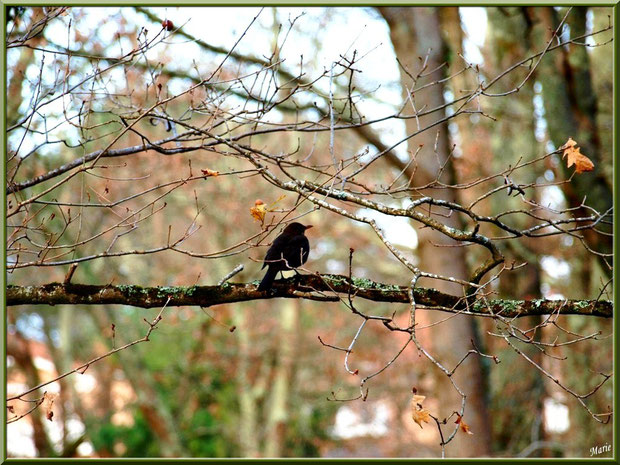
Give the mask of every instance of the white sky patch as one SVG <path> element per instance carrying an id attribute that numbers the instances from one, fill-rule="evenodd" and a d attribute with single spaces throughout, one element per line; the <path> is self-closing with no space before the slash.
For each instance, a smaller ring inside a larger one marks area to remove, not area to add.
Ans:
<path id="1" fill-rule="evenodd" d="M 463 46 L 465 58 L 470 62 L 477 64 L 483 64 L 483 58 L 480 49 L 484 44 L 486 36 L 487 26 L 487 16 L 485 8 L 481 7 L 460 7 L 459 10 L 465 35 Z"/>
<path id="2" fill-rule="evenodd" d="M 540 203 L 544 206 L 553 209 L 557 210 L 562 209 L 565 202 L 565 198 L 563 193 L 559 186 L 547 186 L 542 189 Z"/>
<path id="3" fill-rule="evenodd" d="M 369 406 L 370 413 L 369 418 L 366 418 L 358 412 L 347 406 L 341 407 L 336 414 L 335 423 L 331 432 L 333 436 L 342 439 L 348 439 L 356 437 L 369 436 L 385 436 L 388 432 L 388 423 L 390 415 L 389 408 L 383 400 L 375 403 L 372 407 Z"/>
<path id="4" fill-rule="evenodd" d="M 80 456 L 89 456 L 93 454 L 94 453 L 94 449 L 93 445 L 89 442 L 83 442 L 78 446 L 77 451 Z"/>
<path id="5" fill-rule="evenodd" d="M 26 314 L 17 319 L 16 324 L 19 331 L 23 333 L 26 338 L 31 339 L 38 341 L 44 341 L 46 337 L 43 329 L 44 323 L 43 319 L 39 314 L 35 313 Z"/>
<path id="6" fill-rule="evenodd" d="M 387 24 L 372 8 L 326 7 L 264 8 L 250 7 L 160 7 L 148 9 L 160 17 L 171 20 L 174 26 L 209 44 L 228 50 L 235 46 L 235 52 L 265 60 L 271 56 L 277 25 L 282 25 L 277 39 L 280 47 L 288 33 L 286 41 L 280 51 L 281 66 L 292 74 L 298 74 L 303 63 L 304 80 L 312 81 L 345 57 L 350 60 L 355 56 L 353 84 L 353 100 L 362 114 L 368 117 L 379 118 L 393 114 L 402 101 L 400 78 Z M 90 31 L 100 38 L 113 37 L 119 28 L 118 18 L 121 14 L 128 23 L 143 26 L 148 32 L 139 35 L 141 44 L 145 39 L 151 40 L 158 34 L 165 39 L 138 58 L 155 67 L 162 56 L 174 58 L 162 64 L 167 68 L 184 70 L 197 77 L 207 77 L 223 59 L 224 55 L 210 52 L 178 34 L 162 32 L 159 24 L 153 24 L 142 14 L 129 7 L 75 8 L 74 13 L 51 23 L 47 31 L 61 47 L 77 47 L 72 41 L 73 34 L 67 34 L 68 21 L 84 35 Z M 385 144 L 392 145 L 403 139 L 406 131 L 404 121 L 393 121 L 378 122 L 372 126 Z M 93 90 L 102 93 L 122 91 L 126 84 L 122 67 L 107 73 Z M 63 100 L 59 99 L 48 107 L 48 126 L 56 126 L 63 117 Z M 120 56 L 129 52 L 131 45 L 127 39 L 112 41 L 110 48 L 105 53 L 112 56 Z M 52 139 L 59 136 L 80 138 L 68 124 L 61 124 L 51 133 Z M 167 89 L 175 94 L 185 91 L 190 83 L 182 79 L 171 79 Z M 347 89 L 351 72 L 337 65 L 333 71 L 343 74 L 335 78 L 342 89 Z M 40 141 L 31 135 L 21 144 L 20 155 L 31 151 Z M 31 82 L 36 82 L 40 71 L 37 67 L 29 67 L 27 73 Z M 79 103 L 64 101 L 69 116 L 74 116 Z M 323 77 L 315 86 L 327 93 L 330 79 Z M 56 85 L 54 76 L 47 71 L 43 77 L 44 85 Z M 397 154 L 406 159 L 407 144 L 400 144 L 394 149 Z M 278 123 L 283 118 L 274 110 L 265 120 Z M 18 145 L 21 138 L 18 130 L 14 131 L 10 141 L 12 145 Z M 256 65 L 243 65 L 242 74 L 258 70 Z M 295 97 L 302 104 L 312 95 L 302 93 Z M 92 109 L 105 110 L 104 102 L 94 101 Z M 239 66 L 234 59 L 228 57 L 227 66 Z M 7 61 L 15 62 L 17 54 L 8 54 Z M 341 90 L 334 97 L 346 98 L 346 91 Z M 75 91 L 88 92 L 91 88 L 87 85 Z M 240 40 L 246 29 L 258 14 L 257 19 Z M 24 91 L 32 95 L 33 89 L 24 85 Z M 68 81 L 70 86 L 77 82 L 75 75 Z M 55 59 L 54 55 L 48 54 L 46 64 Z M 85 52 L 93 52 L 86 45 Z M 110 18 L 102 23 L 102 18 Z"/>
<path id="7" fill-rule="evenodd" d="M 31 423 L 25 420 L 23 421 L 18 421 L 7 425 L 7 451 L 9 455 L 16 457 L 36 457 L 36 449 L 32 438 L 33 430 Z"/>
<path id="8" fill-rule="evenodd" d="M 542 295 L 545 299 L 552 300 L 565 300 L 566 297 L 563 294 L 552 291 L 551 286 L 547 283 L 542 283 L 540 287 Z"/>
<path id="9" fill-rule="evenodd" d="M 33 363 L 35 367 L 39 370 L 45 371 L 52 372 L 55 370 L 55 366 L 53 362 L 45 358 L 37 356 L 36 355 L 33 359 Z"/>
<path id="10" fill-rule="evenodd" d="M 354 52 L 356 61 L 352 67 L 362 72 L 354 72 L 353 91 L 354 101 L 361 113 L 376 118 L 392 114 L 402 101 L 399 71 L 395 59 L 387 24 L 369 8 L 328 8 L 322 7 L 288 8 L 278 7 L 276 19 L 282 26 L 277 42 L 281 45 L 292 21 L 296 19 L 294 26 L 280 51 L 281 67 L 293 74 L 299 73 L 302 60 L 306 80 L 313 80 L 344 56 L 352 60 Z M 198 39 L 222 48 L 231 48 L 261 9 L 256 7 L 184 7 L 180 8 L 149 8 L 157 15 L 172 20 L 174 24 Z M 272 9 L 267 7 L 234 50 L 245 55 L 266 59 L 273 53 L 274 17 Z M 384 144 L 392 145 L 405 137 L 405 126 L 403 121 L 388 121 L 371 126 L 380 134 Z M 183 43 L 184 51 L 170 66 L 191 69 L 195 60 L 202 72 L 206 72 L 200 64 L 206 52 L 190 43 Z M 347 71 L 336 79 L 341 86 L 346 87 L 351 73 Z M 327 94 L 329 87 L 329 78 L 324 78 L 315 85 Z M 406 144 L 400 144 L 394 151 L 406 159 Z M 166 42 L 173 44 L 186 41 L 173 35 Z M 176 92 L 182 90 L 171 81 L 168 87 Z M 337 65 L 334 70 L 336 75 L 345 69 Z M 334 98 L 345 97 L 337 93 Z M 155 32 L 149 30 L 149 37 Z"/>
<path id="11" fill-rule="evenodd" d="M 565 300 L 566 298 L 563 294 L 559 293 L 549 293 L 544 296 L 546 300 Z"/>
<path id="12" fill-rule="evenodd" d="M 552 398 L 549 397 L 544 399 L 544 422 L 545 430 L 552 433 L 564 433 L 570 428 L 569 410 L 567 406 L 560 402 Z"/>
<path id="13" fill-rule="evenodd" d="M 537 81 L 534 85 L 534 89 L 535 95 L 533 98 L 534 111 L 535 127 L 535 137 L 538 142 L 544 142 L 547 131 L 547 122 L 545 117 L 544 102 L 542 96 L 542 84 Z"/>
<path id="14" fill-rule="evenodd" d="M 87 373 L 84 373 L 79 376 L 75 378 L 75 389 L 80 393 L 87 393 L 93 391 L 97 385 L 97 381 L 95 377 Z"/>
<path id="15" fill-rule="evenodd" d="M 413 249 L 417 248 L 418 244 L 418 237 L 415 229 L 408 218 L 402 217 L 394 217 L 386 215 L 371 209 L 361 209 L 356 213 L 361 217 L 366 217 L 375 220 L 377 224 L 382 230 L 387 240 L 395 245 L 404 246 Z"/>
<path id="16" fill-rule="evenodd" d="M 593 22 L 594 14 L 591 8 L 587 10 L 586 17 L 586 28 L 585 33 L 590 35 L 593 31 L 594 21 Z M 590 46 L 585 48 L 588 52 L 592 52 L 592 46 L 596 45 L 595 37 L 589 36 L 585 39 L 585 43 Z"/>
<path id="17" fill-rule="evenodd" d="M 544 271 L 553 279 L 560 279 L 567 278 L 570 274 L 571 269 L 568 262 L 557 258 L 552 256 L 543 256 L 540 260 L 541 266 Z"/>

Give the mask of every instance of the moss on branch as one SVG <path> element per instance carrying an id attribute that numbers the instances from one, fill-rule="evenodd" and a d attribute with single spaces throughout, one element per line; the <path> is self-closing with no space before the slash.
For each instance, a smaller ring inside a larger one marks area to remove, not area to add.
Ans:
<path id="1" fill-rule="evenodd" d="M 40 286 L 22 286 L 8 285 L 7 290 L 7 305 L 125 305 L 146 308 L 160 307 L 166 304 L 170 306 L 200 306 L 204 307 L 271 298 L 298 298 L 327 301 L 338 301 L 336 294 L 350 294 L 355 297 L 377 302 L 396 303 L 409 303 L 407 287 L 385 284 L 363 279 L 353 279 L 340 275 L 306 275 L 275 282 L 272 294 L 257 291 L 257 282 L 247 283 L 225 283 L 219 286 L 190 286 L 145 287 L 134 285 L 97 285 L 52 283 Z M 553 314 L 594 316 L 608 318 L 613 317 L 613 306 L 611 301 L 571 300 L 480 300 L 469 305 L 464 299 L 427 288 L 416 288 L 414 294 L 417 305 L 441 311 L 466 313 L 485 316 L 499 315 L 510 318 L 524 316 Z"/>

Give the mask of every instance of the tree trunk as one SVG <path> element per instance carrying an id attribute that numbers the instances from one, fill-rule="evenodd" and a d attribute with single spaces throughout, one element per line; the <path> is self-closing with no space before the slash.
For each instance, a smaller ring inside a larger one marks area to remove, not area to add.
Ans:
<path id="1" fill-rule="evenodd" d="M 592 160 L 595 166 L 593 171 L 574 175 L 571 182 L 562 185 L 570 206 L 578 206 L 586 197 L 586 204 L 603 213 L 612 207 L 613 199 L 612 189 L 601 166 L 601 149 L 596 122 L 597 105 L 596 101 L 597 97 L 592 86 L 590 63 L 585 47 L 572 45 L 567 49 L 556 51 L 542 59 L 537 71 L 537 78 L 542 84 L 542 91 L 550 138 L 556 148 L 562 145 L 571 137 L 578 142 L 582 153 Z M 558 27 L 560 20 L 558 13 L 553 7 L 539 7 L 525 9 L 532 26 L 528 31 L 533 43 L 542 43 L 550 40 L 552 32 Z M 583 234 L 589 247 L 600 253 L 609 254 L 613 252 L 613 243 L 612 226 L 600 223 L 597 228 L 609 234 L 601 234 L 589 229 L 585 230 Z M 587 7 L 575 7 L 570 11 L 567 22 L 570 26 L 570 34 L 573 38 L 584 33 Z M 605 276 L 611 277 L 611 257 L 599 257 L 598 261 Z M 574 168 L 569 168 L 563 160 L 562 171 L 566 180 L 573 174 Z M 575 216 L 588 216 L 592 213 L 584 207 L 575 212 Z M 586 265 L 584 269 L 584 277 L 591 276 Z"/>
<path id="2" fill-rule="evenodd" d="M 380 7 L 379 11 L 389 25 L 392 42 L 397 56 L 408 72 L 401 70 L 401 80 L 405 100 L 412 83 L 408 73 L 416 75 L 420 68 L 419 56 L 424 60 L 428 53 L 428 65 L 426 73 L 433 72 L 419 81 L 417 86 L 443 78 L 443 70 L 434 71 L 443 63 L 446 49 L 440 33 L 440 23 L 437 9 L 430 7 L 408 7 L 388 8 Z M 456 383 L 467 396 L 465 420 L 476 434 L 467 437 L 458 433 L 447 452 L 458 456 L 469 457 L 490 455 L 490 423 L 486 406 L 481 366 L 478 358 L 471 357 L 456 370 L 454 378 Z M 420 267 L 424 271 L 457 278 L 466 279 L 467 273 L 464 250 L 451 239 L 434 237 L 431 231 L 423 228 L 418 230 Z M 431 352 L 450 370 L 472 346 L 471 341 L 476 338 L 472 318 L 457 316 L 439 324 L 439 330 L 434 333 Z M 450 148 L 447 125 L 441 125 L 409 140 L 409 151 L 414 154 L 419 145 L 425 145 L 417 159 L 418 169 L 415 175 L 416 185 L 422 185 L 434 181 L 440 173 L 441 166 L 448 159 Z M 417 110 L 436 108 L 444 103 L 444 85 L 435 84 L 412 96 Z M 439 413 L 441 419 L 460 407 L 460 397 L 446 377 L 439 375 L 439 398 L 445 409 Z M 422 117 L 406 119 L 407 134 L 418 131 L 418 121 L 422 128 L 446 115 L 443 111 Z M 420 285 L 434 287 L 442 291 L 458 295 L 463 293 L 460 286 L 443 281 L 421 281 Z M 453 189 L 430 189 L 422 194 L 451 201 L 456 200 Z M 455 178 L 451 162 L 439 180 L 449 183 Z M 437 218 L 453 227 L 462 227 L 455 213 L 448 218 Z M 438 321 L 444 317 L 429 316 L 428 323 Z M 447 247 L 437 247 L 430 242 L 436 243 Z"/>
<path id="3" fill-rule="evenodd" d="M 293 363 L 295 356 L 295 342 L 297 338 L 297 329 L 298 315 L 300 304 L 295 301 L 287 301 L 282 304 L 280 312 L 279 344 L 277 350 L 277 356 L 274 379 L 271 389 L 269 406 L 266 421 L 266 436 L 263 457 L 282 457 L 283 447 L 288 416 L 288 406 L 292 385 L 291 381 Z"/>
<path id="4" fill-rule="evenodd" d="M 239 441 L 240 449 L 238 457 L 254 458 L 259 457 L 258 422 L 258 407 L 256 401 L 257 392 L 250 380 L 250 368 L 251 362 L 250 358 L 253 351 L 252 345 L 248 331 L 250 326 L 248 323 L 248 316 L 243 312 L 232 312 L 232 319 L 236 329 L 238 344 L 237 350 L 238 354 L 238 361 L 236 373 L 237 379 L 237 387 L 239 399 Z"/>

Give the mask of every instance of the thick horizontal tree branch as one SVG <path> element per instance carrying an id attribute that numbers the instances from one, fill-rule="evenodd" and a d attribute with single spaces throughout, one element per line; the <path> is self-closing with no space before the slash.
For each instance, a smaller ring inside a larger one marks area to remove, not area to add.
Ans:
<path id="1" fill-rule="evenodd" d="M 352 286 L 348 277 L 340 275 L 306 275 L 275 282 L 272 295 L 257 290 L 257 282 L 247 283 L 226 283 L 216 286 L 168 287 L 144 287 L 133 285 L 94 285 L 53 283 L 40 286 L 7 286 L 7 305 L 105 305 L 116 304 L 147 308 L 166 306 L 210 306 L 277 297 L 284 298 L 303 298 L 313 300 L 338 301 L 339 297 L 334 293 L 347 294 L 376 302 L 409 303 L 407 287 L 378 283 L 370 280 L 353 278 Z M 613 303 L 606 300 L 525 300 L 485 299 L 479 300 L 469 307 L 466 299 L 442 293 L 434 289 L 416 288 L 414 294 L 417 305 L 441 311 L 486 316 L 497 315 L 508 318 L 525 316 L 554 314 L 594 316 L 608 318 L 613 317 Z"/>

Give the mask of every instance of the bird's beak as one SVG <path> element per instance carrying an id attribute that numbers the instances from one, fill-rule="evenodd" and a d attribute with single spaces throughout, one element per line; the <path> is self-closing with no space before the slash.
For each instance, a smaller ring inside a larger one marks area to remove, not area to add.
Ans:
<path id="1" fill-rule="evenodd" d="M 305 226 L 305 228 L 306 230 L 311 228 L 314 226 L 312 225 L 309 225 Z"/>

